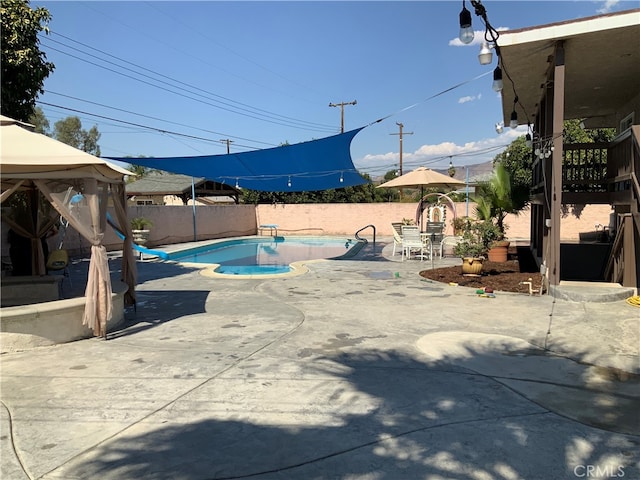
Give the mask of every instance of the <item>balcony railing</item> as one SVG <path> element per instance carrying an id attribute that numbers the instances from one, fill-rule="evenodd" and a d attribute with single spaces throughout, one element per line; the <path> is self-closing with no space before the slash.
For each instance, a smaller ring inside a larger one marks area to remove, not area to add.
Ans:
<path id="1" fill-rule="evenodd" d="M 598 143 L 587 143 L 585 144 L 573 144 L 565 145 L 563 149 L 564 151 L 562 175 L 563 192 L 604 192 L 608 191 L 607 181 L 607 174 L 608 144 Z"/>
<path id="2" fill-rule="evenodd" d="M 640 149 L 638 145 L 637 130 L 635 126 L 610 143 L 601 143 L 567 144 L 563 146 L 562 182 L 564 193 L 600 193 L 631 192 L 631 173 L 640 174 Z M 551 161 L 547 159 L 540 160 L 536 158 L 533 163 L 532 194 L 538 194 L 544 192 L 544 181 L 551 179 Z"/>

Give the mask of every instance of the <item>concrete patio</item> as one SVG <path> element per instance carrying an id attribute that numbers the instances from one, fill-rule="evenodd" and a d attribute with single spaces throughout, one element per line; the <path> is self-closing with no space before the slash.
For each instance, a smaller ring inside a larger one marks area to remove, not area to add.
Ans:
<path id="1" fill-rule="evenodd" d="M 139 262 L 138 310 L 127 309 L 125 327 L 109 333 L 108 340 L 92 339 L 2 355 L 2 421 L 0 477 L 10 479 L 305 479 L 393 480 L 402 479 L 510 479 L 640 478 L 640 310 L 620 301 L 601 303 L 497 292 L 495 299 L 476 296 L 475 290 L 427 281 L 417 274 L 431 263 L 390 258 L 389 238 L 366 246 L 355 259 L 313 262 L 305 275 L 269 279 L 209 278 L 190 266 L 152 261 Z M 83 263 L 75 263 L 74 289 L 81 284 Z M 460 262 L 456 258 L 435 261 L 435 266 Z"/>

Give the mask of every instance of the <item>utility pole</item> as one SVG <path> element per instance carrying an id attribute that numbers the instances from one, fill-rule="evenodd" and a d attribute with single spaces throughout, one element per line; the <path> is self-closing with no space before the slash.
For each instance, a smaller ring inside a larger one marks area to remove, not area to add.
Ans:
<path id="1" fill-rule="evenodd" d="M 413 132 L 403 132 L 403 127 L 405 126 L 401 123 L 397 122 L 396 123 L 399 127 L 399 133 L 393 133 L 389 135 L 399 135 L 399 175 L 402 176 L 403 174 L 403 134 L 412 136 Z M 400 200 L 403 196 L 403 189 L 400 189 Z"/>
<path id="2" fill-rule="evenodd" d="M 233 141 L 229 139 L 220 139 L 221 142 L 226 143 L 227 149 L 227 154 L 231 153 L 230 152 L 230 144 L 234 142 Z"/>
<path id="3" fill-rule="evenodd" d="M 349 105 L 355 105 L 357 104 L 357 100 L 355 100 L 351 102 L 329 103 L 330 108 L 331 107 L 340 107 L 341 109 L 341 133 L 344 133 L 344 106 Z"/>

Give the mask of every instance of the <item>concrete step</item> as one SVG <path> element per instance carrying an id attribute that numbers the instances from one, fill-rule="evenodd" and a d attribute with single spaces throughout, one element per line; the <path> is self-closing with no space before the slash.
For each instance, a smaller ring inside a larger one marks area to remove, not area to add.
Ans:
<path id="1" fill-rule="evenodd" d="M 580 281 L 561 281 L 558 286 L 550 286 L 549 290 L 551 295 L 557 298 L 569 301 L 580 302 L 591 302 L 600 303 L 621 301 L 635 295 L 635 288 L 624 287 L 617 283 Z"/>

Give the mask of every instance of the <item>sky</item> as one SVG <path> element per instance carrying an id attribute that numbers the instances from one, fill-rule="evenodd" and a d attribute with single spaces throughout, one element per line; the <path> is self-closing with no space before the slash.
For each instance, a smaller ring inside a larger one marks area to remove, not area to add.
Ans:
<path id="1" fill-rule="evenodd" d="M 52 124 L 70 115 L 80 116 L 84 129 L 98 126 L 102 156 L 187 156 L 221 154 L 274 147 L 286 142 L 292 144 L 338 134 L 343 110 L 345 131 L 366 126 L 353 140 L 350 151 L 356 168 L 375 178 L 399 167 L 399 123 L 403 124 L 403 172 L 419 167 L 446 168 L 450 162 L 457 167 L 489 161 L 527 130 L 525 126 L 496 133 L 495 124 L 501 120 L 501 98 L 491 88 L 495 57 L 492 65 L 480 66 L 477 56 L 484 26 L 479 18 L 472 14 L 476 40 L 467 46 L 457 40 L 461 1 L 427 1 L 219 2 L 215 1 L 81 2 L 31 0 L 31 7 L 42 6 L 51 12 L 50 33 L 40 35 L 40 48 L 57 68 L 46 80 L 38 104 Z M 515 29 L 637 8 L 639 1 L 485 1 L 488 20 L 498 30 Z M 356 105 L 329 106 L 357 101 Z"/>

